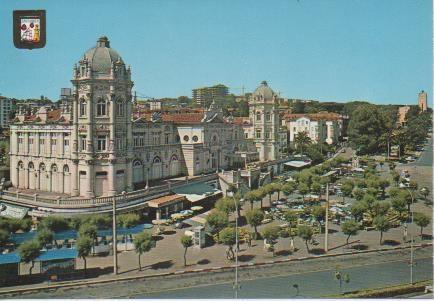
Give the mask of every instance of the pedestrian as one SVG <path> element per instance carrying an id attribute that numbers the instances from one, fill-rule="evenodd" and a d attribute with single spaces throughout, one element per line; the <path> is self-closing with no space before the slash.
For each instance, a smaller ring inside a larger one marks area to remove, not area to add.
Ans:
<path id="1" fill-rule="evenodd" d="M 248 247 L 252 247 L 252 237 L 250 233 L 247 235 L 247 239 Z"/>

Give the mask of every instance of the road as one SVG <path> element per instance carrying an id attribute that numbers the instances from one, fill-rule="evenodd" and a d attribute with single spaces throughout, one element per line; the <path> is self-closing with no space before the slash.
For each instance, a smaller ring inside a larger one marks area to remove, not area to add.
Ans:
<path id="1" fill-rule="evenodd" d="M 323 270 L 318 271 L 294 274 L 284 276 L 251 280 L 242 282 L 238 297 L 241 298 L 290 298 L 294 297 L 303 298 L 312 298 L 323 297 L 339 293 L 339 282 L 333 278 L 335 267 L 328 267 Z M 404 260 L 399 261 L 375 264 L 369 264 L 343 269 L 343 273 L 348 273 L 350 277 L 350 284 L 343 284 L 343 291 L 349 291 L 386 286 L 399 284 L 408 281 L 408 262 Z M 233 298 L 234 294 L 232 288 L 232 283 L 195 287 L 191 288 L 167 291 L 156 293 L 130 297 L 141 298 L 226 298 Z M 418 259 L 415 269 L 415 281 L 430 279 L 432 278 L 432 258 Z M 299 295 L 297 296 L 293 284 L 299 284 Z"/>
<path id="2" fill-rule="evenodd" d="M 298 284 L 300 289 L 300 297 L 327 297 L 339 292 L 338 282 L 334 278 L 335 267 L 339 267 L 341 271 L 350 275 L 350 283 L 343 286 L 344 290 L 349 291 L 393 285 L 409 282 L 410 269 L 408 263 L 410 256 L 410 249 L 342 255 L 335 257 L 327 257 L 269 265 L 257 266 L 238 270 L 241 287 L 239 298 L 287 298 L 294 297 L 295 291 L 292 284 Z M 48 285 L 42 290 L 25 294 L 16 294 L 2 295 L 1 297 L 22 299 L 27 298 L 36 298 L 40 299 L 51 298 L 61 299 L 70 298 L 233 298 L 232 284 L 234 279 L 234 270 L 218 272 L 208 272 L 147 278 L 88 285 L 81 285 L 74 287 L 54 289 Z M 415 249 L 415 260 L 417 264 L 414 269 L 414 277 L 416 281 L 421 280 L 432 279 L 432 246 Z"/>

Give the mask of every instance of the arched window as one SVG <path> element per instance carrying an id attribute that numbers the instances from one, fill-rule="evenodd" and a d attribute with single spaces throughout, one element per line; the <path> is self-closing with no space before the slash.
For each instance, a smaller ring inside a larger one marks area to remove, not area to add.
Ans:
<path id="1" fill-rule="evenodd" d="M 124 116 L 125 112 L 124 111 L 125 107 L 123 101 L 121 100 L 119 100 L 116 105 L 117 116 Z"/>
<path id="2" fill-rule="evenodd" d="M 86 115 L 87 113 L 87 108 L 86 110 L 87 106 L 86 102 L 83 98 L 80 102 L 79 107 L 79 116 L 81 117 Z"/>
<path id="3" fill-rule="evenodd" d="M 153 160 L 154 165 L 156 163 L 161 163 L 161 160 L 157 155 Z"/>
<path id="4" fill-rule="evenodd" d="M 41 171 L 45 171 L 45 164 L 43 163 L 42 162 L 39 166 L 39 170 Z"/>
<path id="5" fill-rule="evenodd" d="M 143 163 L 139 160 L 135 160 L 133 163 L 133 166 L 141 166 L 142 164 Z"/>
<path id="6" fill-rule="evenodd" d="M 18 168 L 20 169 L 24 169 L 24 165 L 22 161 L 21 160 L 18 164 Z"/>
<path id="7" fill-rule="evenodd" d="M 178 157 L 174 154 L 174 156 L 173 154 L 170 161 L 178 161 Z"/>
<path id="8" fill-rule="evenodd" d="M 51 167 L 51 171 L 53 172 L 57 172 L 57 165 L 55 164 L 54 163 Z"/>
<path id="9" fill-rule="evenodd" d="M 100 98 L 99 100 L 98 98 L 97 105 L 97 116 L 105 116 L 106 114 L 106 101 L 104 99 Z"/>
<path id="10" fill-rule="evenodd" d="M 34 165 L 31 161 L 28 165 L 29 170 L 33 170 L 34 169 Z"/>
<path id="11" fill-rule="evenodd" d="M 68 173 L 69 172 L 69 168 L 68 165 L 64 165 L 63 170 L 64 173 Z"/>

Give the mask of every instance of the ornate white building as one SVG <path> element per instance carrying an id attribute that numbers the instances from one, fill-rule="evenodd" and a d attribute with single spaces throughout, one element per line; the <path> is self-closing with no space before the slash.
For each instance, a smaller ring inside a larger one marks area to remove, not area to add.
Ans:
<path id="1" fill-rule="evenodd" d="M 276 145 L 277 133 L 274 127 L 278 122 L 274 102 L 274 95 L 266 84 L 258 88 L 253 99 L 252 112 L 263 114 L 262 120 L 253 120 L 254 127 L 265 133 L 255 140 L 256 146 L 247 139 L 241 126 L 224 120 L 220 111 L 212 105 L 205 113 L 161 114 L 155 113 L 132 120 L 132 91 L 131 68 L 127 67 L 118 53 L 110 47 L 107 37 L 100 37 L 95 48 L 88 50 L 74 67 L 73 74 L 73 98 L 72 107 L 64 106 L 60 109 L 54 110 L 43 107 L 34 115 L 28 115 L 20 111 L 11 125 L 11 178 L 13 186 L 17 188 L 53 192 L 74 196 L 92 197 L 117 194 L 123 191 L 131 191 L 147 182 L 184 175 L 196 175 L 243 165 L 246 155 L 259 150 L 263 161 L 277 157 Z"/>
<path id="2" fill-rule="evenodd" d="M 290 143 L 293 143 L 297 134 L 301 132 L 305 132 L 311 138 L 312 142 L 316 143 L 320 142 L 330 144 L 337 143 L 342 134 L 343 119 L 339 114 L 326 112 L 318 112 L 320 113 L 306 114 L 286 114 L 284 117 L 284 124 L 286 125 L 290 135 Z"/>

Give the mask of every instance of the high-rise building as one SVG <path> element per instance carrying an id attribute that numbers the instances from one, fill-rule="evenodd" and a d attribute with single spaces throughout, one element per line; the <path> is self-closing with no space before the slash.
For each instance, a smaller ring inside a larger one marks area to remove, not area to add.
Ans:
<path id="1" fill-rule="evenodd" d="M 427 94 L 426 92 L 422 90 L 418 95 L 418 105 L 421 111 L 423 112 L 427 110 Z"/>
<path id="2" fill-rule="evenodd" d="M 229 94 L 229 88 L 226 86 L 222 84 L 218 84 L 211 87 L 207 87 L 197 88 L 192 90 L 192 96 L 195 103 L 200 106 L 204 107 L 208 107 L 213 101 L 217 101 L 222 100 Z"/>
<path id="3" fill-rule="evenodd" d="M 10 127 L 9 126 L 10 118 L 9 120 L 10 113 L 12 109 L 12 99 L 0 96 L 0 128 Z"/>

